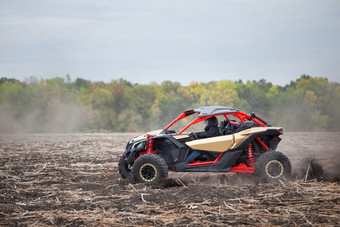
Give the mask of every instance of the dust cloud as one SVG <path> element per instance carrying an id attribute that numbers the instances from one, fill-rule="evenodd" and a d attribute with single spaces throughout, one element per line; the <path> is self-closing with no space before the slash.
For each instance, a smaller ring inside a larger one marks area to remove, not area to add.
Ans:
<path id="1" fill-rule="evenodd" d="M 293 167 L 293 178 L 300 179 L 307 179 L 305 180 L 313 179 L 327 181 L 339 181 L 340 177 L 340 148 L 339 150 L 340 133 L 338 132 L 333 133 L 329 132 L 296 132 L 292 133 L 283 133 L 282 140 L 277 149 L 287 155 L 291 162 Z"/>
<path id="2" fill-rule="evenodd" d="M 78 132 L 82 130 L 88 123 L 88 119 L 87 112 L 84 107 L 79 106 L 71 102 L 64 103 L 56 102 L 51 101 L 48 108 L 45 108 L 49 111 L 45 112 L 45 110 L 41 108 L 32 108 L 23 112 L 18 113 L 11 109 L 8 105 L 4 105 L 0 106 L 0 133 L 45 133 L 68 132 Z"/>
<path id="3" fill-rule="evenodd" d="M 322 164 L 322 162 L 316 159 L 312 159 L 308 158 L 303 162 L 299 163 L 299 165 L 295 166 L 295 170 L 292 177 L 298 179 L 307 181 L 308 180 L 312 180 L 314 179 L 318 181 L 336 182 L 340 182 L 340 166 L 334 162 L 332 164 L 331 162 Z"/>

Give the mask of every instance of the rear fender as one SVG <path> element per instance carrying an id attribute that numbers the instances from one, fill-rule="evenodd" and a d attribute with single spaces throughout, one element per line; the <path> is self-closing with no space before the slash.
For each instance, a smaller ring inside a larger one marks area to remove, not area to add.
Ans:
<path id="1" fill-rule="evenodd" d="M 256 137 L 269 136 L 277 137 L 282 134 L 278 129 L 273 127 L 271 128 L 267 127 L 269 128 L 263 128 L 264 130 L 265 131 L 253 132 L 246 137 L 243 135 L 239 136 L 239 140 L 237 137 L 235 140 L 235 144 L 230 151 L 241 150 L 246 149 L 249 144 L 250 143 L 256 139 Z M 239 133 L 245 133 L 247 130 L 243 131 Z M 276 145 L 277 146 L 278 142 Z M 274 145 L 275 147 L 275 144 Z"/>
<path id="2" fill-rule="evenodd" d="M 276 151 L 274 150 L 276 150 L 279 143 L 282 139 L 280 137 L 276 136 L 275 136 L 270 140 L 269 141 L 269 146 L 270 150 Z"/>

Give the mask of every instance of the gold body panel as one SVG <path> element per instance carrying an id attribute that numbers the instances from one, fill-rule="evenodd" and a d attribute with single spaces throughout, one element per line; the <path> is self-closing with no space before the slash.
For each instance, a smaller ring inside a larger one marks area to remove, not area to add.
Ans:
<path id="1" fill-rule="evenodd" d="M 226 135 L 224 136 L 220 136 L 208 138 L 200 139 L 192 141 L 186 142 L 186 146 L 187 145 L 191 148 L 197 150 L 211 151 L 216 152 L 224 152 L 230 148 L 234 143 L 234 136 L 232 135 Z"/>
<path id="2" fill-rule="evenodd" d="M 186 145 L 193 149 L 198 150 L 217 152 L 224 152 L 230 149 L 232 149 L 236 147 L 247 138 L 254 133 L 263 132 L 267 131 L 269 129 L 281 129 L 278 127 L 256 127 L 248 129 L 247 129 L 237 133 L 231 135 L 227 135 L 208 138 L 200 139 L 192 141 L 186 142 Z"/>

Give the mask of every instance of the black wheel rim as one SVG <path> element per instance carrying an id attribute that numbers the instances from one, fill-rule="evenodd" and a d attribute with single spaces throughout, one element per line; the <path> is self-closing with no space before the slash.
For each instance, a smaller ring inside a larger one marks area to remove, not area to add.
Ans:
<path id="1" fill-rule="evenodd" d="M 267 163 L 265 168 L 267 175 L 271 178 L 276 179 L 282 176 L 283 172 L 284 172 L 284 168 L 281 162 L 277 160 L 272 160 Z"/>
<path id="2" fill-rule="evenodd" d="M 157 170 L 154 165 L 153 165 L 149 163 L 145 163 L 140 169 L 140 175 L 143 180 L 147 182 L 149 182 L 155 180 L 157 176 Z"/>

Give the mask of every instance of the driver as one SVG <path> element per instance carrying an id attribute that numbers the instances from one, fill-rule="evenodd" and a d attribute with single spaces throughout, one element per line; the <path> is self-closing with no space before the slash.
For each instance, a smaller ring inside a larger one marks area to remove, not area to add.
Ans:
<path id="1" fill-rule="evenodd" d="M 219 136 L 221 135 L 218 125 L 218 119 L 214 116 L 210 118 L 205 120 L 204 119 L 204 124 L 206 125 L 204 129 L 204 132 L 195 133 L 198 139 L 199 138 L 206 138 L 210 137 Z M 193 150 L 192 150 L 190 154 L 187 156 L 186 161 L 188 163 L 190 163 L 201 154 L 205 153 L 203 152 L 205 151 Z"/>
<path id="2" fill-rule="evenodd" d="M 218 119 L 214 116 L 208 119 L 204 120 L 204 124 L 206 125 L 204 129 L 204 132 L 201 132 L 195 133 L 198 138 L 205 138 L 217 136 L 221 135 L 218 125 Z"/>

